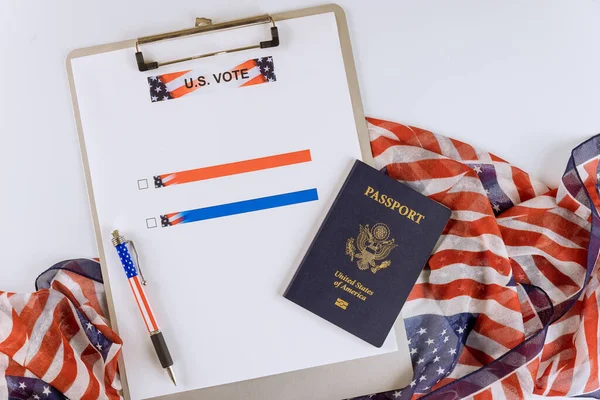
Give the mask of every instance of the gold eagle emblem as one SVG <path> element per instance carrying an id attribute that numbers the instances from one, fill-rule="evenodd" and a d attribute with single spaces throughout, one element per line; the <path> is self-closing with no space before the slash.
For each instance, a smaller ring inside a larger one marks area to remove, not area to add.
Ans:
<path id="1" fill-rule="evenodd" d="M 357 259 L 357 265 L 360 270 L 365 270 L 370 269 L 373 274 L 392 265 L 390 260 L 384 260 L 397 245 L 394 238 L 390 239 L 389 238 L 391 232 L 388 226 L 382 223 L 377 223 L 371 228 L 367 225 L 359 225 L 359 233 L 356 239 L 356 244 L 354 237 L 348 238 L 346 245 L 346 253 L 350 258 L 351 262 Z M 383 260 L 380 264 L 376 262 Z"/>

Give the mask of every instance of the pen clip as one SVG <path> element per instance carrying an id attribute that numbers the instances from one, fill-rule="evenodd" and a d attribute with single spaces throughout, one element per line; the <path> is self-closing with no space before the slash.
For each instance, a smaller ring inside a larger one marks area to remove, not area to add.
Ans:
<path id="1" fill-rule="evenodd" d="M 146 281 L 144 277 L 139 259 L 139 256 L 134 243 L 132 240 L 126 240 L 125 243 L 129 245 L 133 251 L 133 252 L 135 256 L 135 264 L 139 272 L 141 279 L 141 284 L 145 286 L 147 282 Z"/>

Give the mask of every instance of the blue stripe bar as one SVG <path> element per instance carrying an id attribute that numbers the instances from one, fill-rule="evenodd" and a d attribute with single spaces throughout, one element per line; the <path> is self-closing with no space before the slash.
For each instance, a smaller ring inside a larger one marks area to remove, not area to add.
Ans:
<path id="1" fill-rule="evenodd" d="M 239 214 L 280 207 L 318 200 L 318 194 L 316 188 L 306 190 L 276 195 L 220 205 L 180 212 L 183 217 L 182 223 L 187 223 Z"/>

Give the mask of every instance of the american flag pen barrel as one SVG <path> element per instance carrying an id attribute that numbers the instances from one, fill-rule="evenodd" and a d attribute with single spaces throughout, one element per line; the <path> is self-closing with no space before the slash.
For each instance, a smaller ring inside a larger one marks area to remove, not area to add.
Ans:
<path id="1" fill-rule="evenodd" d="M 160 330 L 146 296 L 143 287 L 146 283 L 142 275 L 141 280 L 138 271 L 139 264 L 137 268 L 132 259 L 128 246 L 131 242 L 127 240 L 116 230 L 112 232 L 112 243 L 116 249 L 128 280 L 129 284 L 150 336 L 153 345 L 162 367 L 166 370 L 173 383 L 176 385 L 176 380 L 173 369 L 173 361 L 161 331 Z"/>

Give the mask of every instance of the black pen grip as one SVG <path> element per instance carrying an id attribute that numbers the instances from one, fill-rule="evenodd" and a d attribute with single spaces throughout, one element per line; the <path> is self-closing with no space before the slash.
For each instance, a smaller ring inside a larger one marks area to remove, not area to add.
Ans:
<path id="1" fill-rule="evenodd" d="M 162 367 L 165 368 L 169 367 L 173 365 L 173 361 L 165 341 L 162 332 L 158 332 L 151 335 L 151 339 L 157 355 Z"/>

